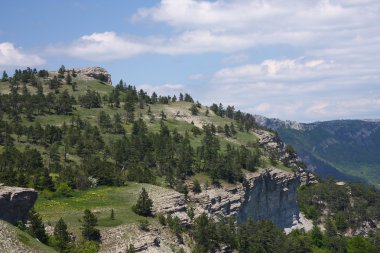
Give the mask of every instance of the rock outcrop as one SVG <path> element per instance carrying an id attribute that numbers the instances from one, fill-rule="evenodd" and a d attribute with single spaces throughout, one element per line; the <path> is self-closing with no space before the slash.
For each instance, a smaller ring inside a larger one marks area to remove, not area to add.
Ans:
<path id="1" fill-rule="evenodd" d="M 296 194 L 297 188 L 300 184 L 300 178 L 291 173 L 276 169 L 266 171 L 261 173 L 259 177 L 255 177 L 248 181 L 248 184 L 244 192 L 244 197 L 240 207 L 237 213 L 237 218 L 238 222 L 244 222 L 251 217 L 254 220 L 271 220 L 276 225 L 282 228 L 289 228 L 295 225 L 299 219 L 299 211 Z"/>
<path id="2" fill-rule="evenodd" d="M 250 218 L 255 220 L 268 219 L 278 226 L 285 229 L 298 228 L 302 228 L 296 194 L 297 188 L 301 183 L 301 177 L 295 173 L 284 171 L 273 167 L 253 173 L 246 173 L 246 184 L 239 183 L 218 187 L 203 187 L 202 193 L 197 193 L 189 192 L 188 199 L 194 209 L 195 216 L 205 213 L 217 220 L 221 217 L 236 217 L 238 222 L 243 222 Z M 179 217 L 184 225 L 190 225 L 191 221 L 187 213 L 189 208 L 185 200 L 185 195 L 168 189 L 163 190 L 153 190 L 149 193 L 154 203 L 154 212 L 159 213 L 168 214 Z"/>
<path id="3" fill-rule="evenodd" d="M 85 68 L 74 68 L 74 70 L 78 75 L 78 76 L 95 78 L 96 79 L 104 82 L 108 84 L 112 85 L 112 81 L 111 76 L 108 72 L 108 71 L 103 68 L 99 67 L 89 67 Z"/>
<path id="4" fill-rule="evenodd" d="M 286 163 L 288 167 L 292 168 L 296 174 L 300 179 L 301 185 L 307 185 L 312 184 L 317 182 L 316 178 L 313 173 L 306 169 L 306 167 L 301 158 L 295 153 L 291 154 L 287 151 L 285 143 L 281 142 L 278 137 L 273 133 L 268 131 L 262 130 L 255 130 L 254 133 L 258 137 L 259 141 L 259 145 L 265 149 L 269 153 L 274 153 L 279 155 L 278 159 L 285 164 Z"/>
<path id="5" fill-rule="evenodd" d="M 33 206 L 37 198 L 37 192 L 33 189 L 26 188 L 12 187 L 0 186 L 0 219 L 8 222 L 14 224 L 21 220 L 21 221 L 26 222 L 27 216 L 29 211 Z"/>

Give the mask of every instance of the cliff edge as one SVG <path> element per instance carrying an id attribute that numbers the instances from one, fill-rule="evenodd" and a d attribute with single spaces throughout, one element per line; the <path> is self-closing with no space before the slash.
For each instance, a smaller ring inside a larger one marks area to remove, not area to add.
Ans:
<path id="1" fill-rule="evenodd" d="M 37 198 L 38 193 L 34 189 L 14 187 L 0 186 L 0 219 L 8 222 L 14 224 L 21 220 L 21 221 L 26 222 L 28 213 L 33 206 Z"/>

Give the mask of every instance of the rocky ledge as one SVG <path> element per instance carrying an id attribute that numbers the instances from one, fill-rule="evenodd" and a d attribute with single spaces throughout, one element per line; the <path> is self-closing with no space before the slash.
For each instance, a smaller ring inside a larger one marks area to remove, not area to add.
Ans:
<path id="1" fill-rule="evenodd" d="M 98 80 L 102 81 L 108 84 L 112 85 L 112 81 L 111 76 L 108 71 L 103 68 L 99 67 L 88 67 L 86 68 L 74 68 L 74 70 L 79 76 L 86 77 L 94 78 Z"/>
<path id="2" fill-rule="evenodd" d="M 179 217 L 183 224 L 188 225 L 192 222 L 187 214 L 189 202 L 194 209 L 195 216 L 205 213 L 217 220 L 220 217 L 232 217 L 236 218 L 238 222 L 243 222 L 250 218 L 255 220 L 268 219 L 278 226 L 288 230 L 292 228 L 303 228 L 296 196 L 297 187 L 301 184 L 301 177 L 295 173 L 285 171 L 272 167 L 258 172 L 246 174 L 247 183 L 243 184 L 239 183 L 232 185 L 217 187 L 212 186 L 206 189 L 204 185 L 201 193 L 195 193 L 191 192 L 188 194 L 188 203 L 186 203 L 184 194 L 176 192 L 170 193 L 166 192 L 162 194 L 158 191 L 152 194 L 152 198 L 154 202 L 154 208 L 156 213 L 170 214 Z"/>
<path id="3" fill-rule="evenodd" d="M 8 222 L 14 224 L 21 220 L 21 221 L 26 222 L 27 216 L 29 211 L 33 206 L 37 198 L 37 193 L 34 189 L 14 187 L 0 186 L 0 219 Z"/>

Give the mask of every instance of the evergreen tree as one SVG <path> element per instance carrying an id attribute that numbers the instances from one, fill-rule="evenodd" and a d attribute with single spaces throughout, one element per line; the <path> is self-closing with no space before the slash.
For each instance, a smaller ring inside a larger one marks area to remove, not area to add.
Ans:
<path id="1" fill-rule="evenodd" d="M 62 251 L 64 251 L 67 247 L 68 243 L 70 242 L 70 238 L 69 234 L 67 230 L 67 226 L 63 219 L 61 217 L 60 219 L 57 223 L 54 228 L 54 236 L 58 243 L 58 248 Z"/>
<path id="2" fill-rule="evenodd" d="M 126 109 L 126 119 L 127 123 L 133 123 L 134 119 L 135 106 L 133 101 L 132 99 L 128 99 L 125 103 L 124 106 L 125 111 Z"/>
<path id="3" fill-rule="evenodd" d="M 6 71 L 4 69 L 1 80 L 2 82 L 6 82 L 8 79 L 8 75 Z"/>
<path id="4" fill-rule="evenodd" d="M 65 77 L 66 84 L 71 85 L 72 83 L 72 78 L 70 74 L 70 72 L 68 72 L 66 78 Z"/>
<path id="5" fill-rule="evenodd" d="M 142 190 L 137 201 L 136 205 L 134 206 L 133 207 L 134 212 L 140 215 L 145 216 L 151 216 L 152 214 L 152 209 L 153 203 L 144 187 Z"/>
<path id="6" fill-rule="evenodd" d="M 64 74 L 66 70 L 64 65 L 61 65 L 61 66 L 58 71 L 58 77 L 60 78 L 64 78 Z"/>
<path id="7" fill-rule="evenodd" d="M 199 111 L 198 107 L 194 104 L 192 104 L 192 106 L 188 109 L 191 111 L 192 115 L 198 115 Z"/>
<path id="8" fill-rule="evenodd" d="M 55 186 L 51 176 L 49 174 L 48 170 L 45 168 L 44 170 L 41 178 L 41 182 L 38 188 L 43 189 L 47 189 L 51 191 L 54 191 Z"/>
<path id="9" fill-rule="evenodd" d="M 166 120 L 167 117 L 163 110 L 162 110 L 160 114 L 161 120 Z"/>
<path id="10" fill-rule="evenodd" d="M 100 241 L 101 237 L 100 235 L 100 231 L 96 228 L 97 224 L 97 220 L 96 216 L 89 210 L 87 208 L 84 212 L 83 220 L 82 222 L 82 226 L 81 231 L 82 229 L 82 237 L 83 235 L 84 239 L 94 241 Z"/>
<path id="11" fill-rule="evenodd" d="M 44 224 L 43 224 L 41 216 L 33 209 L 32 208 L 29 212 L 28 219 L 30 223 L 28 230 L 29 233 L 36 238 L 41 241 L 41 242 L 46 244 L 48 241 L 48 237 L 46 233 Z"/>

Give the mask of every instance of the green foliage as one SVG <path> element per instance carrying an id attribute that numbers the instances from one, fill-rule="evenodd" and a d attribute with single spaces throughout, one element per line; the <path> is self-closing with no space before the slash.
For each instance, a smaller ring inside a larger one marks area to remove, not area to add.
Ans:
<path id="1" fill-rule="evenodd" d="M 199 111 L 198 107 L 194 104 L 192 104 L 192 105 L 189 109 L 192 115 L 198 115 Z"/>
<path id="2" fill-rule="evenodd" d="M 115 213 L 114 209 L 111 209 L 110 218 L 111 220 L 115 220 Z"/>
<path id="3" fill-rule="evenodd" d="M 152 209 L 153 203 L 144 187 L 142 190 L 138 198 L 137 202 L 135 206 L 133 206 L 133 211 L 138 214 L 144 216 L 151 216 L 152 214 Z"/>
<path id="4" fill-rule="evenodd" d="M 144 231 L 149 231 L 149 225 L 150 225 L 148 220 L 146 219 L 141 219 L 139 222 L 139 228 Z"/>
<path id="5" fill-rule="evenodd" d="M 96 228 L 97 224 L 97 220 L 96 216 L 89 210 L 87 208 L 84 212 L 84 214 L 82 224 L 82 235 L 85 240 L 96 241 L 98 241 L 99 242 L 101 238 L 100 233 L 100 231 Z"/>
<path id="6" fill-rule="evenodd" d="M 40 215 L 33 209 L 32 208 L 29 212 L 28 219 L 30 223 L 30 225 L 28 228 L 28 232 L 33 236 L 43 243 L 46 244 L 47 244 L 48 240 L 48 237 L 45 231 L 45 227 L 42 221 L 42 219 Z"/>
<path id="7" fill-rule="evenodd" d="M 62 183 L 59 183 L 55 194 L 57 195 L 55 196 L 62 197 L 69 197 L 73 196 L 73 191 L 70 186 L 66 183 L 64 182 L 60 182 Z"/>
<path id="8" fill-rule="evenodd" d="M 67 226 L 63 219 L 61 217 L 60 219 L 57 223 L 54 228 L 54 236 L 58 243 L 57 244 L 59 250 L 63 251 L 67 248 L 69 243 L 70 243 L 70 239 L 69 234 L 67 230 Z"/>
<path id="9" fill-rule="evenodd" d="M 133 244 L 130 244 L 126 252 L 127 253 L 135 253 L 135 251 L 136 253 L 135 248 Z"/>
<path id="10" fill-rule="evenodd" d="M 380 206 L 380 193 L 373 188 L 365 186 L 359 183 L 349 183 L 342 185 L 336 184 L 336 182 L 330 179 L 326 180 L 322 180 L 320 183 L 307 187 L 300 187 L 298 194 L 298 202 L 301 210 L 305 213 L 308 218 L 318 221 L 325 209 L 330 210 L 330 216 L 328 220 L 332 235 L 338 231 L 340 232 L 344 232 L 349 228 L 355 229 L 364 222 L 371 220 L 379 220 L 379 213 L 373 210 L 379 210 Z"/>
<path id="11" fill-rule="evenodd" d="M 192 191 L 195 193 L 199 193 L 202 192 L 202 189 L 200 184 L 198 180 L 194 180 L 193 183 Z"/>
<path id="12" fill-rule="evenodd" d="M 95 241 L 90 241 L 86 240 L 77 245 L 76 249 L 75 247 L 75 252 L 78 253 L 96 253 L 98 252 L 100 247 L 99 248 L 99 243 Z"/>

